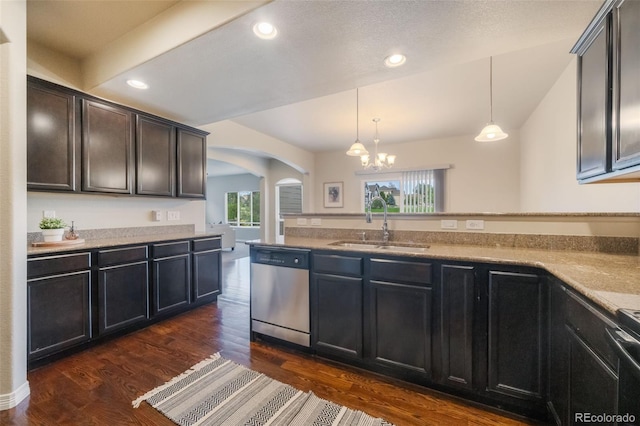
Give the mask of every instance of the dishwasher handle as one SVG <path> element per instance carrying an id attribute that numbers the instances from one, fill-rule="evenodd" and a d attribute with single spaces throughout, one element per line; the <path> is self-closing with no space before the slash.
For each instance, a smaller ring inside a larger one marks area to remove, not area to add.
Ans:
<path id="1" fill-rule="evenodd" d="M 621 362 L 624 362 L 632 372 L 637 379 L 640 380 L 640 361 L 635 359 L 629 351 L 630 348 L 636 348 L 640 354 L 640 342 L 627 333 L 620 329 L 614 329 L 608 328 L 605 330 L 607 339 L 611 347 L 618 356 Z"/>

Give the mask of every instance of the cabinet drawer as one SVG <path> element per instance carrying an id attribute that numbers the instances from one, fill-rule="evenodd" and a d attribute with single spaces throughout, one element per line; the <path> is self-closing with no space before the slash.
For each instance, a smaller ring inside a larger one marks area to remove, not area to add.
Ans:
<path id="1" fill-rule="evenodd" d="M 193 248 L 193 251 L 203 251 L 221 248 L 221 237 L 213 237 L 215 238 L 210 238 L 193 240 L 192 244 Z"/>
<path id="2" fill-rule="evenodd" d="M 114 249 L 102 250 L 98 251 L 98 266 L 107 266 L 122 263 L 132 262 L 146 259 L 148 255 L 147 246 L 137 246 L 135 247 L 131 247 Z"/>
<path id="3" fill-rule="evenodd" d="M 190 241 L 180 241 L 178 242 L 167 243 L 153 244 L 152 249 L 153 257 L 156 258 L 165 257 L 183 254 L 190 252 Z"/>
<path id="4" fill-rule="evenodd" d="M 314 272 L 331 274 L 355 276 L 359 277 L 363 275 L 363 259 L 360 257 L 356 257 L 336 255 L 314 254 L 313 257 L 313 268 Z"/>
<path id="5" fill-rule="evenodd" d="M 90 268 L 91 260 L 91 254 L 87 252 L 61 255 L 33 258 L 29 258 L 27 262 L 27 277 L 28 279 L 45 275 L 52 275 L 82 270 Z"/>
<path id="6" fill-rule="evenodd" d="M 566 318 L 569 325 L 574 329 L 576 334 L 582 338 L 600 357 L 617 370 L 617 366 L 618 358 L 610 347 L 607 341 L 605 331 L 606 327 L 616 327 L 615 322 L 608 318 L 603 314 L 598 311 L 579 296 L 567 290 Z"/>
<path id="7" fill-rule="evenodd" d="M 371 259 L 371 279 L 374 280 L 405 283 L 425 285 L 432 284 L 432 264 L 412 261 L 403 261 L 388 259 Z"/>

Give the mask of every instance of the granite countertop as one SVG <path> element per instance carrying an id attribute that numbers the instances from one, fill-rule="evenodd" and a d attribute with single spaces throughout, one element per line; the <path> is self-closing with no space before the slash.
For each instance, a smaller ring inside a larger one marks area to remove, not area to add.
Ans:
<path id="1" fill-rule="evenodd" d="M 589 252 L 559 251 L 531 249 L 456 245 L 433 244 L 423 253 L 395 253 L 391 250 L 369 249 L 364 251 L 388 254 L 398 254 L 403 256 L 516 265 L 538 267 L 546 270 L 589 299 L 614 315 L 619 308 L 640 310 L 640 256 L 628 255 L 618 255 Z M 259 241 L 252 241 L 252 245 L 261 244 L 265 245 L 343 251 L 358 251 L 353 248 L 329 245 L 335 240 L 330 240 L 296 237 L 285 237 L 285 244 L 265 244 Z"/>
<path id="2" fill-rule="evenodd" d="M 166 241 L 183 240 L 185 239 L 221 236 L 220 232 L 182 232 L 178 233 L 158 234 L 132 236 L 123 236 L 111 238 L 103 238 L 87 240 L 81 244 L 76 244 L 42 247 L 34 247 L 30 245 L 27 250 L 27 255 L 36 255 L 60 252 L 89 250 L 97 248 L 120 246 L 136 244 L 143 244 Z"/>

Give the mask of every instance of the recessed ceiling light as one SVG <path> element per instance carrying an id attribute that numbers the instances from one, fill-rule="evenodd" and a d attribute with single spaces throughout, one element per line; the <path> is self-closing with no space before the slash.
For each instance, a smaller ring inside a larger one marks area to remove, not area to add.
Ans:
<path id="1" fill-rule="evenodd" d="M 387 67 L 397 67 L 403 65 L 406 61 L 406 57 L 402 54 L 394 54 L 387 57 L 384 62 Z"/>
<path id="2" fill-rule="evenodd" d="M 277 31 L 276 27 L 271 24 L 267 22 L 259 22 L 254 25 L 253 28 L 254 33 L 260 38 L 265 39 L 274 39 L 277 35 Z"/>
<path id="3" fill-rule="evenodd" d="M 130 80 L 127 80 L 127 84 L 132 87 L 138 89 L 147 89 L 149 86 L 145 83 L 141 81 L 132 79 L 128 79 Z"/>

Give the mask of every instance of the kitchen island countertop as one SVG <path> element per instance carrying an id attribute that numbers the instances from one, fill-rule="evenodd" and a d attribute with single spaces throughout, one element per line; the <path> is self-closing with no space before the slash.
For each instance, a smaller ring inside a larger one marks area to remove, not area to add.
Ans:
<path id="1" fill-rule="evenodd" d="M 425 252 L 395 253 L 391 250 L 367 249 L 363 252 L 414 257 L 527 266 L 541 268 L 549 272 L 604 309 L 615 315 L 619 308 L 640 310 L 640 256 L 607 254 L 592 252 L 558 251 L 549 250 L 438 244 L 432 244 Z M 285 237 L 285 244 L 264 243 L 259 240 L 248 242 L 252 245 L 264 245 L 354 252 L 362 249 L 332 245 L 335 240 L 294 237 Z"/>

